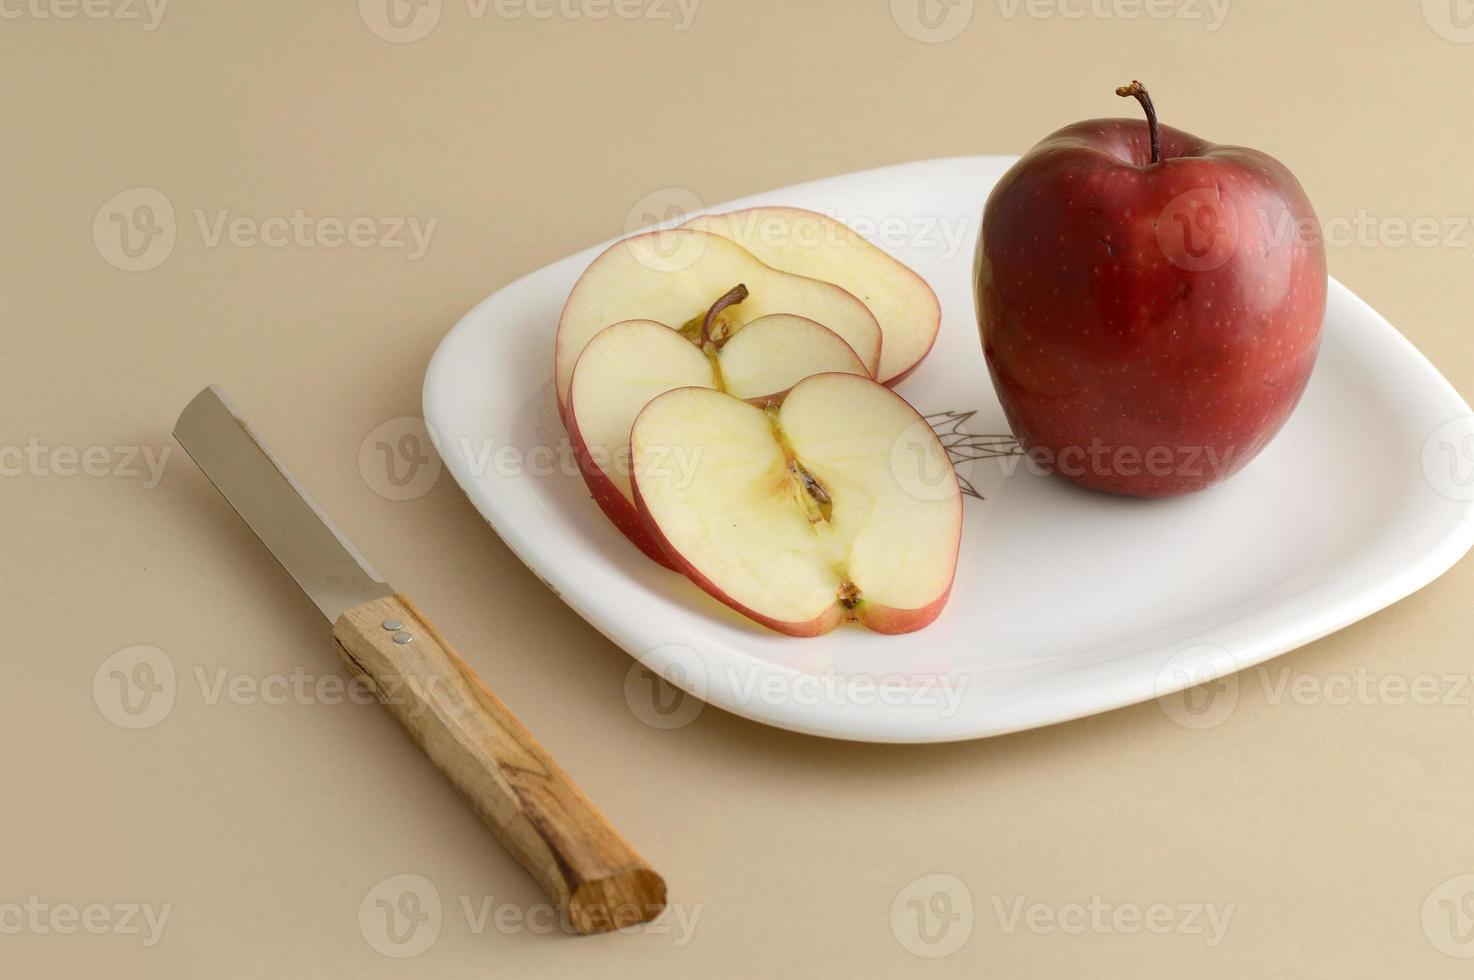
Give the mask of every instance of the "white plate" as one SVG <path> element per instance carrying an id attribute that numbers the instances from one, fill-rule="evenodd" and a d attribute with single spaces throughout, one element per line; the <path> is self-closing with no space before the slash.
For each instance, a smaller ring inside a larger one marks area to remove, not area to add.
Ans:
<path id="1" fill-rule="evenodd" d="M 537 271 L 490 296 L 450 331 L 429 365 L 423 394 L 425 415 L 445 464 L 480 512 L 528 566 L 582 616 L 651 669 L 716 706 L 783 728 L 847 739 L 914 742 L 972 739 L 1058 722 L 1161 696 L 1269 659 L 1359 620 L 1429 583 L 1474 544 L 1474 424 L 1467 404 L 1403 336 L 1340 284 L 1332 281 L 1322 354 L 1304 400 L 1278 439 L 1244 471 L 1215 491 L 1150 503 L 1089 493 L 1031 472 L 1015 457 L 959 464 L 959 470 L 987 499 L 967 499 L 960 567 L 949 607 L 932 627 L 911 635 L 887 638 L 853 626 L 807 641 L 771 634 L 732 613 L 684 579 L 649 562 L 606 521 L 570 464 L 551 396 L 554 333 L 563 301 L 602 244 Z M 972 248 L 984 199 L 1012 159 L 979 157 L 925 161 L 828 179 L 755 196 L 714 210 L 776 202 L 828 212 L 868 233 L 927 278 L 940 296 L 945 318 L 936 350 L 898 390 L 924 413 L 974 412 L 963 428 L 976 435 L 1008 432 L 981 355 L 970 290 Z"/>

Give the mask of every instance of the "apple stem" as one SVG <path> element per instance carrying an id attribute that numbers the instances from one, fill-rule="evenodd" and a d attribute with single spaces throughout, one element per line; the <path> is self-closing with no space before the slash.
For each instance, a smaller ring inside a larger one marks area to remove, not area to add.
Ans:
<path id="1" fill-rule="evenodd" d="M 749 292 L 745 284 L 739 284 L 721 297 L 710 307 L 702 323 L 702 346 L 718 342 L 712 335 L 712 329 L 718 316 L 729 307 L 739 304 L 748 298 Z"/>
<path id="2" fill-rule="evenodd" d="M 1140 102 L 1145 112 L 1149 126 L 1152 156 L 1151 164 L 1161 163 L 1161 138 L 1157 114 L 1152 100 L 1146 88 L 1141 82 L 1134 80 L 1129 85 L 1118 87 L 1115 93 L 1121 97 L 1134 97 Z"/>

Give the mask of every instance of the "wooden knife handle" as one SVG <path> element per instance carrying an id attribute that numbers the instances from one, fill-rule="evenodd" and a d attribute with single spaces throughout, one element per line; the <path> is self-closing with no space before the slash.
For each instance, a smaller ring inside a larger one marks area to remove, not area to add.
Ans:
<path id="1" fill-rule="evenodd" d="M 594 806 L 518 720 L 405 596 L 393 595 L 349 609 L 335 623 L 333 632 L 339 651 L 354 672 L 370 680 L 378 697 L 448 778 L 507 849 L 565 911 L 574 928 L 583 933 L 606 932 L 654 919 L 666 905 L 666 887 L 663 880 Z"/>

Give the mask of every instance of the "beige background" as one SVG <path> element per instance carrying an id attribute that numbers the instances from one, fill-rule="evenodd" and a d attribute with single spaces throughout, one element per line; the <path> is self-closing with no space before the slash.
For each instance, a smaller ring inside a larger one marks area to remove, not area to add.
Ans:
<path id="1" fill-rule="evenodd" d="M 1467 311 L 1474 302 L 1474 231 L 1445 246 L 1394 245 L 1396 220 L 1471 216 L 1469 88 L 1474 52 L 1443 0 L 1233 0 L 1216 31 L 1205 0 L 1166 20 L 1126 19 L 1134 0 L 962 3 L 965 31 L 938 44 L 908 36 L 884 0 L 702 1 L 684 31 L 671 3 L 633 19 L 531 18 L 446 0 L 428 37 L 397 44 L 375 34 L 352 1 L 171 4 L 151 31 L 146 7 L 91 0 L 92 19 L 64 0 L 6 0 L 0 25 L 1 195 L 6 234 L 0 238 L 0 445 L 44 447 L 43 472 L 0 478 L 7 681 L 0 689 L 6 784 L 0 803 L 0 927 L 7 903 L 171 905 L 158 943 L 133 934 L 0 934 L 0 974 L 30 977 L 104 968 L 114 977 L 641 976 L 1464 976 L 1472 964 L 1453 957 L 1474 906 L 1458 876 L 1473 872 L 1474 692 L 1445 679 L 1473 673 L 1470 561 L 1395 608 L 1244 677 L 1233 716 L 1205 732 L 1179 728 L 1156 703 L 991 742 L 930 747 L 846 745 L 774 731 L 711 709 L 674 732 L 642 724 L 623 695 L 629 659 L 561 604 L 508 552 L 447 477 L 416 500 L 386 500 L 360 472 L 357 450 L 376 425 L 418 411 L 422 368 L 442 335 L 474 302 L 525 272 L 623 230 L 627 212 L 652 191 L 684 186 L 709 202 L 848 170 L 941 155 L 1021 151 L 1062 123 L 1122 111 L 1110 88 L 1136 75 L 1148 81 L 1169 123 L 1275 153 L 1301 177 L 1324 217 L 1376 216 L 1384 235 L 1333 249 L 1332 271 L 1384 313 L 1467 395 L 1474 389 Z M 66 450 L 164 449 L 175 413 L 208 381 L 222 383 L 362 549 L 426 610 L 666 875 L 693 930 L 582 940 L 466 918 L 460 897 L 521 912 L 542 898 L 379 709 L 348 704 L 209 702 L 216 678 L 338 673 L 323 622 L 181 453 L 152 489 L 141 476 L 66 476 Z M 195 221 L 228 214 L 436 219 L 429 250 L 208 245 Z M 1201 902 L 1234 911 L 1217 946 L 1180 917 L 1174 934 L 1006 928 L 1018 897 L 1063 914 L 1094 897 L 1128 909 Z M 360 901 L 395 874 L 423 875 L 444 901 L 439 939 L 416 960 L 382 956 L 360 930 Z M 177 214 L 174 251 L 150 271 L 121 272 L 94 241 L 93 219 L 112 195 L 141 186 L 162 191 Z M 140 644 L 161 649 L 178 677 L 172 712 L 141 731 L 113 725 L 93 677 L 112 654 Z M 976 912 L 943 936 L 958 952 L 930 960 L 904 899 L 932 889 L 934 873 Z M 1332 703 L 1328 681 L 1440 677 L 1443 704 Z M 598 12 L 598 0 L 561 0 L 563 11 Z M 1310 695 L 1275 694 L 1286 678 Z"/>

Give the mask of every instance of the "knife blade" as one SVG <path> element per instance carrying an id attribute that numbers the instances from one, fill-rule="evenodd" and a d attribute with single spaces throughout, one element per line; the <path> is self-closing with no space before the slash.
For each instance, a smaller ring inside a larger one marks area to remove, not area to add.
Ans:
<path id="1" fill-rule="evenodd" d="M 331 623 L 336 621 L 347 609 L 393 594 L 393 590 L 333 523 L 239 414 L 218 387 L 211 385 L 199 393 L 182 412 L 174 429 L 174 436 L 261 541 Z"/>
<path id="2" fill-rule="evenodd" d="M 394 591 L 332 523 L 216 386 L 209 386 L 188 403 L 174 430 L 175 437 L 286 571 L 330 621 L 337 651 L 352 671 L 366 679 L 382 703 L 456 787 L 494 834 L 564 911 L 575 930 L 588 933 L 616 930 L 656 918 L 666 905 L 666 883 L 593 804 L 410 600 Z"/>

